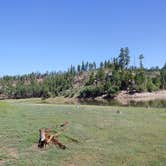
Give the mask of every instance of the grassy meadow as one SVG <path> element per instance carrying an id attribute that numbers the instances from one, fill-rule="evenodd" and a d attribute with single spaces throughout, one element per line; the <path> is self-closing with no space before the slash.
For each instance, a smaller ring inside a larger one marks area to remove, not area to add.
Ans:
<path id="1" fill-rule="evenodd" d="M 23 100 L 18 101 L 12 100 L 0 102 L 0 165 L 23 166 L 25 165 L 30 166 L 87 166 L 131 166 L 142 166 L 147 165 L 158 166 L 166 166 L 166 109 L 150 108 L 119 107 L 101 106 L 73 105 L 42 104 L 28 100 L 29 101 Z M 38 137 L 39 133 L 39 128 L 46 127 L 53 127 L 64 122 L 66 120 L 70 122 L 65 134 L 79 140 L 79 143 L 75 143 L 63 136 L 59 138 L 68 148 L 66 150 L 62 150 L 53 145 L 46 146 L 48 147 L 42 150 L 37 148 Z M 121 110 L 118 115 L 117 110 Z"/>

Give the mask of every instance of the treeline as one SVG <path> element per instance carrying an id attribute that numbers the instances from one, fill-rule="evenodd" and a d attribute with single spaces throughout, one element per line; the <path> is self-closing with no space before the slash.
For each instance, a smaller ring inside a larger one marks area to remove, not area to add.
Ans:
<path id="1" fill-rule="evenodd" d="M 139 55 L 139 67 L 133 66 L 129 67 L 130 61 L 129 49 L 127 48 L 122 48 L 121 47 L 119 56 L 117 58 L 113 58 L 112 62 L 108 61 L 102 62 L 101 61 L 100 66 L 96 72 L 91 72 L 90 78 L 80 92 L 80 97 L 85 97 L 83 98 L 91 97 L 95 97 L 104 95 L 106 97 L 114 97 L 115 94 L 123 90 L 128 91 L 128 93 L 142 92 L 149 91 L 149 92 L 156 91 L 160 89 L 166 89 L 166 63 L 161 70 L 159 67 L 153 67 L 149 69 L 145 69 L 143 65 L 143 61 L 144 57 L 143 54 Z"/>
<path id="2" fill-rule="evenodd" d="M 152 92 L 161 89 L 166 89 L 166 63 L 161 69 L 158 67 L 153 67 L 149 69 L 144 68 L 143 62 L 144 56 L 141 54 L 139 57 L 139 67 L 133 66 L 129 66 L 130 62 L 130 53 L 128 48 L 120 48 L 120 53 L 118 57 L 111 60 L 106 60 L 102 62 L 98 65 L 94 62 L 83 62 L 79 65 L 75 67 L 71 65 L 67 71 L 63 72 L 47 72 L 43 74 L 39 73 L 33 73 L 24 75 L 12 76 L 5 76 L 0 79 L 0 98 L 24 98 L 39 97 L 44 98 L 60 96 L 66 96 L 71 97 L 75 96 L 83 98 L 102 96 L 107 97 L 114 97 L 115 94 L 122 90 L 125 90 L 131 93 L 147 91 Z"/>
<path id="3" fill-rule="evenodd" d="M 59 73 L 54 72 L 48 73 L 48 72 L 44 74 L 38 73 L 32 73 L 27 75 L 17 76 L 4 76 L 4 77 L 0 79 L 0 92 L 1 98 L 25 98 L 38 97 L 47 98 L 52 96 L 53 97 L 54 97 L 60 94 L 60 92 L 61 92 L 68 89 L 72 87 L 73 77 L 74 79 L 73 74 L 71 74 L 68 72 L 62 72 L 64 73 L 58 72 Z"/>

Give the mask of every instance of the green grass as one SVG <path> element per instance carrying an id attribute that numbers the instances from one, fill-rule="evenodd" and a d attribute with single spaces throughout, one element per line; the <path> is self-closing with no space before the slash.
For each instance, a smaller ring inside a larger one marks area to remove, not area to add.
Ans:
<path id="1" fill-rule="evenodd" d="M 166 109 L 151 109 L 128 107 L 87 106 L 36 104 L 24 101 L 16 102 L 13 100 L 9 102 L 0 102 L 0 165 L 25 166 L 23 165 L 32 166 L 30 165 L 39 166 L 89 166 L 110 166 L 114 165 L 116 166 L 121 165 L 128 166 L 126 165 L 137 166 L 152 165 L 156 166 L 161 165 L 166 166 Z M 66 134 L 79 140 L 81 143 L 74 143 L 62 136 L 60 140 L 69 148 L 65 150 L 61 150 L 52 145 L 48 146 L 44 151 L 37 148 L 38 134 L 38 129 L 42 127 L 53 127 L 67 120 L 71 123 L 66 131 Z M 118 108 L 121 112 L 121 114 L 115 113 Z"/>

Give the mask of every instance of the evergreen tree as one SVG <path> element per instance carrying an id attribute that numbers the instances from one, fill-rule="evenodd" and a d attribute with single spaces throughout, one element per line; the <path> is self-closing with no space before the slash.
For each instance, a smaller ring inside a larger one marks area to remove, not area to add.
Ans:
<path id="1" fill-rule="evenodd" d="M 97 67 L 95 62 L 93 62 L 93 68 L 95 71 Z"/>
<path id="2" fill-rule="evenodd" d="M 89 71 L 92 71 L 93 69 L 93 64 L 91 63 L 89 63 Z"/>
<path id="3" fill-rule="evenodd" d="M 140 64 L 140 68 L 143 69 L 143 61 L 144 57 L 143 54 L 140 54 L 139 57 Z"/>
<path id="4" fill-rule="evenodd" d="M 119 65 L 121 69 L 124 69 L 125 65 L 124 63 L 125 61 L 125 56 L 124 49 L 122 47 L 120 50 L 119 61 Z"/>
<path id="5" fill-rule="evenodd" d="M 105 59 L 104 64 L 104 68 L 108 68 L 108 63 Z"/>
<path id="6" fill-rule="evenodd" d="M 100 64 L 100 68 L 104 68 L 104 65 L 102 61 Z"/>
<path id="7" fill-rule="evenodd" d="M 113 58 L 113 65 L 115 70 L 119 70 L 120 66 L 119 65 L 118 59 L 117 58 Z"/>
<path id="8" fill-rule="evenodd" d="M 88 71 L 89 64 L 90 63 L 86 62 L 85 67 L 85 71 Z"/>
<path id="9" fill-rule="evenodd" d="M 130 62 L 129 48 L 127 46 L 124 51 L 125 55 L 125 67 L 127 68 Z"/>
<path id="10" fill-rule="evenodd" d="M 103 69 L 104 68 L 99 68 L 96 75 L 97 79 L 97 80 L 102 81 L 104 81 L 105 77 L 105 73 Z"/>
<path id="11" fill-rule="evenodd" d="M 161 87 L 162 89 L 166 89 L 166 62 L 163 68 L 162 68 L 160 73 L 161 81 Z"/>
<path id="12" fill-rule="evenodd" d="M 120 51 L 119 58 L 118 56 L 119 61 L 119 65 L 122 70 L 126 68 L 127 68 L 128 64 L 129 66 L 130 60 L 129 51 L 128 47 L 124 48 L 121 48 Z"/>
<path id="13" fill-rule="evenodd" d="M 141 91 L 146 91 L 147 78 L 144 71 L 142 70 L 141 70 L 137 72 L 135 77 L 136 91 L 143 92 Z"/>
<path id="14" fill-rule="evenodd" d="M 85 64 L 83 60 L 82 62 L 81 71 L 85 71 Z"/>
<path id="15" fill-rule="evenodd" d="M 92 72 L 88 81 L 86 84 L 86 85 L 90 85 L 94 84 L 95 78 L 94 72 Z"/>
<path id="16" fill-rule="evenodd" d="M 77 71 L 79 74 L 81 70 L 81 66 L 79 64 L 77 67 Z"/>
<path id="17" fill-rule="evenodd" d="M 162 68 L 162 70 L 166 70 L 166 62 Z"/>

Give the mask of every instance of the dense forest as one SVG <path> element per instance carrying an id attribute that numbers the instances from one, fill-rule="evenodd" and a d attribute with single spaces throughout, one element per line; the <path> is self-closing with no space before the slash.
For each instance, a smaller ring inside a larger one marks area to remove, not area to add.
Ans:
<path id="1" fill-rule="evenodd" d="M 62 72 L 58 72 L 34 73 L 22 75 L 10 76 L 3 76 L 0 80 L 0 99 L 15 98 L 23 98 L 40 97 L 44 99 L 46 98 L 60 96 L 85 98 L 103 96 L 109 98 L 113 98 L 119 91 L 125 90 L 129 93 L 149 91 L 149 92 L 156 91 L 160 89 L 166 89 L 166 63 L 162 68 L 156 67 L 151 67 L 150 69 L 144 68 L 143 61 L 144 57 L 143 54 L 139 55 L 139 67 L 133 66 L 130 65 L 130 53 L 128 47 L 120 49 L 119 56 L 110 60 L 106 60 L 102 62 L 98 65 L 94 62 L 86 62 L 82 61 L 82 63 L 76 67 L 71 65 L 67 71 Z"/>

